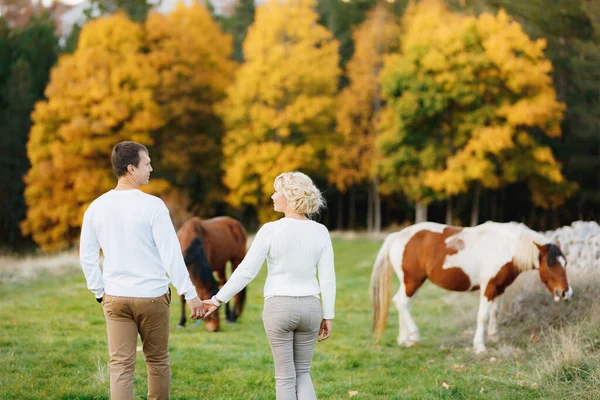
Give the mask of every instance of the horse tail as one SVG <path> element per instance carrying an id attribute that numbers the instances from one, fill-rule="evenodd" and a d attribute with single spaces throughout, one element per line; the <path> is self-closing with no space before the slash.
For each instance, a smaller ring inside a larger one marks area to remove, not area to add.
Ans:
<path id="1" fill-rule="evenodd" d="M 246 255 L 247 238 L 247 234 L 245 229 L 239 221 L 233 220 L 236 222 L 232 226 L 231 231 L 235 239 L 237 250 L 233 260 L 232 261 L 232 274 Z M 246 288 L 244 287 L 235 297 L 234 313 L 236 318 L 240 317 L 244 308 L 246 299 Z"/>
<path id="2" fill-rule="evenodd" d="M 388 235 L 380 249 L 374 264 L 371 279 L 370 290 L 371 288 L 371 297 L 373 309 L 373 323 L 372 328 L 378 341 L 381 337 L 385 328 L 389 310 L 390 302 L 390 296 L 392 284 L 393 270 L 392 265 L 390 261 L 389 254 L 391 244 L 396 237 L 396 232 Z"/>

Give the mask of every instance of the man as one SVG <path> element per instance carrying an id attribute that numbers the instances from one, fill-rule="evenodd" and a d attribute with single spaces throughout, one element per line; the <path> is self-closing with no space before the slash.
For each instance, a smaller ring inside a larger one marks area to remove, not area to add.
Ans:
<path id="1" fill-rule="evenodd" d="M 106 320 L 110 363 L 110 378 L 111 400 L 128 400 L 134 398 L 133 382 L 136 354 L 137 334 L 141 337 L 148 373 L 148 399 L 168 399 L 170 395 L 171 373 L 168 347 L 171 292 L 168 286 L 171 280 L 179 295 L 184 295 L 191 310 L 190 318 L 197 319 L 204 317 L 204 308 L 190 280 L 177 237 L 166 207 L 161 199 L 141 192 L 138 187 L 148 183 L 152 168 L 148 150 L 145 146 L 134 142 L 121 142 L 114 146 L 112 153 L 112 166 L 118 178 L 116 187 L 95 200 L 84 214 L 80 243 L 80 260 L 88 287 L 102 304 Z M 103 270 L 99 265 L 99 252 L 101 248 L 104 255 Z"/>

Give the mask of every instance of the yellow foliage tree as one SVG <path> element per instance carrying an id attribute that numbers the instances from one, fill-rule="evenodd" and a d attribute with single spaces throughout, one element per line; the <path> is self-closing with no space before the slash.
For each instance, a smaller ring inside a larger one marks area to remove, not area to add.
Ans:
<path id="1" fill-rule="evenodd" d="M 486 58 L 486 66 L 479 72 L 480 82 L 494 88 L 487 93 L 489 101 L 480 108 L 490 105 L 495 107 L 483 118 L 479 118 L 468 140 L 455 154 L 448 158 L 444 169 L 428 172 L 426 182 L 431 187 L 451 195 L 464 192 L 474 183 L 490 189 L 496 189 L 507 184 L 527 179 L 534 204 L 546 208 L 559 207 L 575 190 L 577 185 L 565 181 L 560 165 L 554 157 L 549 146 L 540 144 L 542 135 L 553 138 L 560 136 L 560 123 L 564 115 L 565 105 L 557 100 L 551 77 L 552 65 L 543 53 L 547 43 L 542 39 L 531 41 L 520 26 L 502 10 L 497 15 L 483 14 L 477 19 L 468 18 L 465 28 L 474 32 Z"/>
<path id="2" fill-rule="evenodd" d="M 370 12 L 366 19 L 353 33 L 354 49 L 353 56 L 346 66 L 346 75 L 350 84 L 343 89 L 338 98 L 336 117 L 336 142 L 328 151 L 328 179 L 343 193 L 352 185 L 365 184 L 369 186 L 369 203 L 367 221 L 368 230 L 380 228 L 380 208 L 378 193 L 378 179 L 373 168 L 376 157 L 374 141 L 378 132 L 377 123 L 382 104 L 379 77 L 385 55 L 398 51 L 400 44 L 400 22 L 396 16 L 389 12 L 385 6 L 381 4 Z"/>
<path id="3" fill-rule="evenodd" d="M 404 32 L 401 53 L 387 58 L 382 77 L 382 86 L 388 105 L 382 117 L 382 133 L 378 145 L 383 154 L 379 167 L 386 191 L 402 191 L 418 203 L 466 192 L 473 185 L 494 188 L 521 180 L 538 183 L 529 187 L 539 189 L 540 177 L 551 187 L 564 181 L 559 166 L 549 149 L 539 144 L 542 135 L 554 137 L 560 134 L 559 124 L 563 116 L 564 105 L 557 101 L 549 74 L 552 67 L 543 55 L 544 40 L 531 41 L 518 25 L 501 10 L 497 15 L 483 14 L 477 18 L 451 13 L 440 1 L 424 1 L 410 6 L 403 21 Z M 532 199 L 537 202 L 541 197 L 534 194 Z"/>
<path id="4" fill-rule="evenodd" d="M 144 44 L 143 29 L 123 15 L 119 14 L 91 22 L 82 29 L 77 53 L 62 56 L 51 74 L 50 82 L 45 93 L 48 100 L 37 103 L 32 116 L 33 124 L 27 149 L 31 167 L 26 176 L 25 198 L 28 208 L 26 219 L 22 223 L 23 232 L 30 235 L 44 250 L 51 251 L 66 247 L 78 239 L 83 213 L 93 199 L 114 186 L 115 180 L 110 164 L 110 154 L 113 144 L 123 140 L 132 140 L 146 144 L 152 144 L 151 132 L 163 125 L 159 108 L 153 98 L 152 88 L 157 85 L 157 75 L 143 54 Z"/>
<path id="5" fill-rule="evenodd" d="M 260 220 L 264 222 L 273 217 L 269 198 L 274 178 L 281 172 L 299 169 L 311 173 L 317 173 L 322 167 L 320 157 L 331 140 L 334 115 L 335 94 L 340 73 L 339 66 L 338 43 L 325 28 L 317 24 L 318 14 L 313 10 L 316 4 L 314 0 L 272 0 L 257 9 L 255 22 L 249 29 L 243 48 L 246 62 L 238 71 L 234 83 L 227 91 L 227 98 L 218 108 L 226 127 L 226 133 L 223 141 L 224 161 L 224 182 L 230 191 L 227 200 L 233 206 L 252 205 L 257 208 Z"/>
<path id="6" fill-rule="evenodd" d="M 461 108 L 460 102 L 469 101 L 470 90 L 452 84 L 462 75 L 471 74 L 469 63 L 477 61 L 468 58 L 468 53 L 463 52 L 464 42 L 462 36 L 462 17 L 452 13 L 436 2 L 424 2 L 417 5 L 411 4 L 405 12 L 402 22 L 402 41 L 400 51 L 396 54 L 391 54 L 384 59 L 384 67 L 381 74 L 382 95 L 386 103 L 379 122 L 380 134 L 376 139 L 376 147 L 380 154 L 375 166 L 380 179 L 382 193 L 401 193 L 417 204 L 416 221 L 426 220 L 427 203 L 443 197 L 424 184 L 426 171 L 441 167 L 445 158 L 456 143 L 461 141 L 466 129 L 458 126 L 461 122 L 455 110 Z M 455 65 L 440 58 L 445 53 L 463 53 L 461 58 Z M 436 77 L 433 68 L 443 73 L 441 77 Z M 453 97 L 459 99 L 453 103 Z"/>
<path id="7" fill-rule="evenodd" d="M 186 8 L 181 2 L 171 14 L 150 13 L 145 24 L 146 37 L 150 51 L 147 58 L 150 65 L 158 75 L 158 83 L 154 91 L 154 99 L 158 103 L 165 124 L 153 134 L 155 144 L 153 153 L 159 164 L 158 172 L 174 183 L 188 194 L 197 215 L 209 215 L 215 213 L 211 207 L 220 202 L 225 194 L 222 184 L 221 163 L 221 139 L 224 128 L 220 119 L 215 113 L 213 105 L 224 99 L 226 88 L 232 83 L 237 64 L 230 59 L 233 48 L 231 36 L 224 34 L 203 4 L 196 3 Z"/>

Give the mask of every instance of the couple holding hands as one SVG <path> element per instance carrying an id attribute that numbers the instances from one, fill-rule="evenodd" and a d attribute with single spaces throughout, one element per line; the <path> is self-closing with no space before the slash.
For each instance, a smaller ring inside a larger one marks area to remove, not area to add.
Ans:
<path id="1" fill-rule="evenodd" d="M 169 320 L 171 296 L 169 282 L 185 298 L 191 310 L 190 318 L 197 319 L 210 315 L 224 302 L 228 301 L 255 278 L 266 259 L 269 268 L 264 290 L 263 324 L 272 350 L 274 361 L 277 399 L 316 399 L 310 372 L 315 343 L 329 337 L 332 329 L 336 288 L 333 251 L 330 236 L 326 227 L 310 219 L 324 207 L 325 201 L 309 177 L 299 172 L 290 172 L 279 175 L 274 182 L 273 205 L 275 211 L 285 213 L 283 218 L 263 225 L 257 233 L 246 256 L 228 281 L 212 299 L 199 299 L 189 277 L 169 212 L 161 198 L 142 193 L 137 187 L 147 184 L 152 170 L 149 152 L 145 146 L 134 142 L 121 142 L 113 147 L 111 162 L 118 179 L 117 186 L 93 201 L 84 214 L 80 243 L 80 262 L 89 288 L 101 303 L 105 314 L 110 360 L 110 382 L 111 400 L 134 399 L 133 384 L 137 339 L 140 334 L 148 372 L 148 399 L 170 399 L 171 374 L 168 344 L 170 327 Z M 99 258 L 100 248 L 104 256 L 102 271 Z M 210 399 L 210 392 L 201 396 Z"/>

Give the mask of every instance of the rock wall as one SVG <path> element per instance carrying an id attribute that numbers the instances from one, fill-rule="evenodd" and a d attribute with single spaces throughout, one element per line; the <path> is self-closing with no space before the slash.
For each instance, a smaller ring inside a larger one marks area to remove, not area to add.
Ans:
<path id="1" fill-rule="evenodd" d="M 564 226 L 553 231 L 548 231 L 544 233 L 548 238 L 555 242 L 558 241 L 562 250 L 568 261 L 568 269 L 575 269 L 579 271 L 600 271 L 600 227 L 597 222 L 574 221 L 570 226 Z"/>

